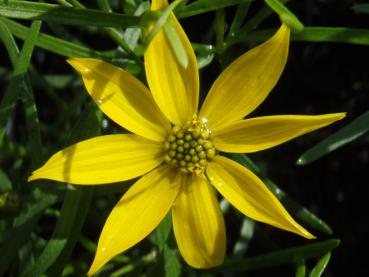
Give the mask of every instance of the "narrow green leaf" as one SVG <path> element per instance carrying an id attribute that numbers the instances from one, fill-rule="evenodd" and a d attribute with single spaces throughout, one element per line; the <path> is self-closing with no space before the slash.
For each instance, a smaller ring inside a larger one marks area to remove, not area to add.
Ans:
<path id="1" fill-rule="evenodd" d="M 364 45 L 369 45 L 369 30 L 365 29 L 359 29 L 343 27 L 305 27 L 303 32 L 296 34 L 292 35 L 292 40 L 297 41 L 325 42 L 340 42 L 353 44 Z"/>
<path id="2" fill-rule="evenodd" d="M 172 230 L 172 217 L 170 211 L 156 229 L 152 236 L 150 236 L 151 241 L 158 247 L 160 254 L 159 260 L 148 275 L 153 277 L 156 276 L 175 277 L 180 276 L 181 269 L 181 265 L 179 261 L 179 257 L 177 248 L 174 241 Z"/>
<path id="3" fill-rule="evenodd" d="M 250 2 L 253 0 L 198 0 L 196 1 L 190 3 L 190 4 L 183 6 L 183 5 L 178 7 L 175 11 L 176 16 L 179 18 L 183 18 L 192 16 L 212 11 L 239 4 L 246 3 L 246 2 Z"/>
<path id="4" fill-rule="evenodd" d="M 148 35 L 147 36 L 144 40 L 144 45 L 148 46 L 151 41 L 155 36 L 161 29 L 165 24 L 174 8 L 180 4 L 183 0 L 177 0 L 173 2 L 162 11 L 161 10 L 160 15 L 157 19 L 155 24 Z"/>
<path id="5" fill-rule="evenodd" d="M 369 29 L 358 29 L 343 27 L 305 27 L 301 33 L 296 34 L 292 34 L 292 41 L 319 42 L 328 42 L 345 43 L 361 45 L 369 45 Z M 272 36 L 275 32 L 275 30 L 264 30 L 252 32 L 251 33 L 247 32 L 242 29 L 242 32 L 238 33 L 237 37 L 231 39 L 227 41 L 227 47 L 238 43 L 261 42 L 265 41 Z"/>
<path id="6" fill-rule="evenodd" d="M 270 253 L 252 257 L 246 258 L 238 261 L 232 262 L 227 262 L 223 265 L 211 271 L 218 272 L 241 272 L 250 271 L 262 268 L 266 268 L 281 265 L 296 263 L 300 262 L 303 259 L 308 259 L 321 256 L 327 252 L 333 250 L 339 245 L 340 241 L 337 239 L 332 239 L 321 242 L 313 243 L 305 246 L 292 247 L 292 248 L 276 251 Z"/>
<path id="7" fill-rule="evenodd" d="M 18 54 L 16 50 L 16 44 L 14 39 L 10 31 L 5 23 L 0 21 L 0 37 L 5 46 L 12 64 L 14 65 L 15 64 L 18 57 Z"/>
<path id="8" fill-rule="evenodd" d="M 131 27 L 126 29 L 123 35 L 123 38 L 126 42 L 130 49 L 134 50 L 137 45 L 138 42 L 141 35 L 141 28 L 135 27 Z M 150 3 L 145 1 L 139 5 L 134 14 L 136 16 L 140 16 L 145 12 L 149 10 L 150 10 Z"/>
<path id="9" fill-rule="evenodd" d="M 26 1 L 12 1 L 8 3 L 4 3 L 7 1 L 0 1 L 0 15 L 6 17 L 11 18 L 31 20 L 40 20 L 69 25 L 74 25 L 108 27 L 119 27 L 140 26 L 140 17 L 131 16 L 115 13 L 109 13 L 97 10 L 87 9 L 79 9 L 70 7 L 66 7 L 59 5 L 42 3 L 38 3 Z"/>
<path id="10" fill-rule="evenodd" d="M 251 240 L 254 234 L 255 228 L 255 221 L 254 221 L 247 217 L 246 216 L 243 220 L 242 225 L 240 229 L 240 233 L 239 238 L 234 245 L 233 250 L 233 259 L 239 259 L 244 256 L 244 255 L 248 248 L 250 240 Z"/>
<path id="11" fill-rule="evenodd" d="M 2 98 L 0 105 L 0 144 L 2 144 L 4 133 L 5 135 L 5 129 L 11 112 L 18 98 L 18 93 L 16 90 L 21 82 L 22 76 L 12 76 L 13 81 L 9 85 Z M 2 24 L 0 26 L 0 34 L 1 38 L 5 45 L 12 64 L 15 69 L 18 58 L 19 50 L 17 45 L 12 35 L 6 25 Z"/>
<path id="12" fill-rule="evenodd" d="M 217 10 L 216 11 L 215 25 L 216 41 L 216 48 L 217 52 L 219 55 L 219 60 L 221 64 L 221 65 L 224 69 L 224 56 L 222 55 L 225 49 L 224 47 L 224 43 L 225 23 L 225 13 L 224 9 L 219 9 Z"/>
<path id="13" fill-rule="evenodd" d="M 297 264 L 296 269 L 295 277 L 305 277 L 306 275 L 306 268 L 305 261 L 303 260 L 301 261 Z"/>
<path id="14" fill-rule="evenodd" d="M 260 24 L 274 13 L 273 11 L 269 6 L 265 5 L 253 16 L 249 19 L 241 29 L 239 33 L 239 34 L 236 35 L 243 34 L 244 36 L 249 32 L 259 26 L 259 24 Z M 283 0 L 280 2 L 285 3 L 289 2 L 287 1 L 289 0 Z M 235 37 L 237 36 L 232 36 Z"/>
<path id="15" fill-rule="evenodd" d="M 172 217 L 170 211 L 161 222 L 157 228 L 156 227 L 155 231 L 152 236 L 150 236 L 151 241 L 155 244 L 156 247 L 158 247 L 159 251 L 162 251 L 164 247 L 168 240 L 170 233 L 172 229 Z"/>
<path id="16" fill-rule="evenodd" d="M 309 275 L 309 277 L 320 277 L 323 273 L 330 260 L 331 256 L 331 252 L 329 251 L 320 259 L 319 260 L 315 267 L 314 267 Z"/>
<path id="17" fill-rule="evenodd" d="M 240 28 L 241 28 L 242 24 L 246 17 L 251 3 L 249 2 L 245 2 L 247 3 L 240 4 L 237 8 L 236 12 L 234 16 L 228 33 L 228 37 L 232 37 L 236 36 L 237 33 Z"/>
<path id="18" fill-rule="evenodd" d="M 17 75 L 22 74 L 26 72 L 30 64 L 30 62 L 34 48 L 36 40 L 40 30 L 41 26 L 41 21 L 35 20 L 37 21 L 33 21 L 28 34 L 21 51 L 18 58 L 16 66 L 15 65 L 14 75 Z"/>
<path id="19" fill-rule="evenodd" d="M 38 115 L 33 93 L 33 90 L 30 83 L 29 77 L 27 75 L 23 77 L 24 87 L 20 94 L 20 97 L 24 105 L 26 117 L 26 122 L 28 137 L 28 152 L 30 155 L 32 166 L 32 168 L 36 168 L 41 165 L 42 159 L 42 146 L 40 130 Z"/>
<path id="20" fill-rule="evenodd" d="M 353 141 L 357 139 L 369 131 L 369 111 L 368 111 L 358 117 L 357 118 L 334 134 L 323 140 L 316 145 L 305 152 L 298 158 L 297 163 L 299 165 L 303 165 L 308 164 L 322 157 L 344 145 Z"/>
<path id="21" fill-rule="evenodd" d="M 37 37 L 41 26 L 41 21 L 33 21 L 21 51 L 16 59 L 12 59 L 14 70 L 13 76 L 8 89 L 5 93 L 1 106 L 0 123 L 6 121 L 17 100 L 18 96 L 24 97 L 27 96 L 33 97 L 31 87 L 27 81 L 26 73 L 29 66 L 35 43 Z M 48 205 L 56 200 L 55 196 L 46 196 L 40 201 L 35 202 L 28 201 L 23 213 L 18 216 L 14 221 L 15 225 L 11 230 L 11 234 L 4 244 L 1 249 L 2 253 L 7 253 L 6 258 L 1 259 L 0 266 L 0 277 L 17 253 L 19 248 L 27 242 L 30 233 L 33 227 L 36 223 L 45 204 Z M 31 130 L 29 134 L 30 150 L 32 147 L 31 158 L 31 163 L 33 167 L 37 166 L 41 159 L 42 150 L 38 125 L 33 125 L 37 115 L 35 109 L 34 102 L 26 102 L 27 114 L 26 118 L 32 121 L 32 128 L 28 125 L 28 129 Z M 10 40 L 12 46 L 7 49 L 12 53 L 9 55 L 15 57 L 19 51 L 14 41 Z M 30 112 L 28 103 L 33 104 Z M 37 189 L 32 193 L 38 193 Z"/>
<path id="22" fill-rule="evenodd" d="M 8 119 L 10 114 L 13 109 L 18 98 L 20 94 L 31 89 L 29 85 L 26 82 L 25 78 L 25 74 L 29 66 L 35 42 L 39 32 L 41 25 L 40 21 L 33 22 L 27 35 L 25 42 L 19 55 L 15 60 L 15 57 L 19 52 L 18 48 L 13 39 L 8 41 L 9 45 L 7 49 L 9 52 L 9 56 L 14 57 L 10 60 L 12 60 L 14 69 L 11 80 L 2 100 L 0 104 L 0 141 L 2 141 L 4 135 L 5 129 L 5 125 Z M 37 162 L 34 159 L 33 162 Z"/>
<path id="23" fill-rule="evenodd" d="M 369 4 L 354 4 L 352 8 L 356 13 L 369 13 Z"/>
<path id="24" fill-rule="evenodd" d="M 59 258 L 60 262 L 55 264 L 54 268 L 52 268 L 53 274 L 52 276 L 60 276 L 79 236 L 81 229 L 91 202 L 93 192 L 93 188 L 84 188 L 76 186 L 78 187 L 70 187 L 67 191 L 64 200 L 63 206 L 55 228 L 51 238 L 41 254 L 36 261 L 22 276 L 27 277 L 40 276 Z M 88 138 L 97 135 L 99 132 L 99 123 L 96 114 L 96 109 L 94 106 L 90 106 L 84 113 L 80 120 L 76 125 L 72 131 L 73 136 L 68 140 L 74 141 Z"/>
<path id="25" fill-rule="evenodd" d="M 0 169 L 0 192 L 8 191 L 12 189 L 12 184 L 7 175 Z"/>
<path id="26" fill-rule="evenodd" d="M 42 147 L 40 131 L 36 105 L 35 104 L 32 88 L 29 80 L 28 75 L 24 74 L 22 84 L 20 84 L 20 97 L 24 104 L 26 117 L 26 122 L 28 134 L 28 147 L 31 158 L 32 167 L 35 168 L 39 166 L 41 162 L 42 158 Z M 36 40 L 40 30 L 41 26 L 41 21 L 34 21 L 31 26 L 29 34 L 19 55 L 17 63 L 14 72 L 16 75 L 25 73 L 29 66 Z"/>
<path id="27" fill-rule="evenodd" d="M 36 200 L 25 199 L 27 200 L 23 202 L 27 204 L 23 208 L 23 212 L 16 218 L 15 222 L 15 226 L 10 229 L 7 235 L 0 248 L 0 253 L 6 253 L 6 255 L 2 255 L 0 262 L 0 276 L 6 276 L 4 275 L 10 263 L 13 261 L 17 254 L 19 249 L 26 243 L 28 242 L 32 230 L 37 222 L 43 211 L 45 209 L 55 203 L 58 198 L 54 195 L 49 195 L 41 194 L 43 195 Z"/>
<path id="28" fill-rule="evenodd" d="M 62 56 L 71 57 L 94 57 L 104 59 L 110 59 L 111 55 L 106 54 L 83 46 L 60 39 L 46 34 L 40 33 L 36 40 L 35 44 L 39 47 Z M 19 38 L 25 40 L 30 29 L 12 20 L 4 18 L 0 16 L 0 22 L 5 23 L 14 36 Z"/>
<path id="29" fill-rule="evenodd" d="M 188 67 L 188 57 L 184 47 L 181 40 L 180 39 L 175 28 L 172 23 L 170 19 L 164 24 L 163 29 L 165 34 L 168 40 L 172 50 L 174 53 L 181 66 L 185 69 Z"/>
<path id="30" fill-rule="evenodd" d="M 326 234 L 332 234 L 332 230 L 323 220 L 319 218 L 293 199 L 292 199 L 271 180 L 265 177 L 262 179 L 268 187 L 273 193 L 282 203 L 292 215 L 296 217 L 309 226 Z M 252 162 L 252 160 L 243 154 L 229 154 L 228 156 L 232 159 L 238 162 L 244 166 L 250 168 L 254 172 L 260 175 L 261 174 L 260 170 L 256 164 Z"/>
<path id="31" fill-rule="evenodd" d="M 179 259 L 178 250 L 174 247 L 170 247 L 166 245 L 165 244 L 163 252 L 165 264 L 165 277 L 176 277 L 181 276 L 181 265 L 179 261 Z"/>
<path id="32" fill-rule="evenodd" d="M 281 21 L 285 24 L 290 28 L 292 32 L 298 33 L 301 32 L 304 28 L 304 26 L 300 21 L 292 12 L 288 10 L 288 8 L 283 5 L 279 0 L 264 0 L 267 5 L 272 9 L 278 14 L 279 14 Z"/>

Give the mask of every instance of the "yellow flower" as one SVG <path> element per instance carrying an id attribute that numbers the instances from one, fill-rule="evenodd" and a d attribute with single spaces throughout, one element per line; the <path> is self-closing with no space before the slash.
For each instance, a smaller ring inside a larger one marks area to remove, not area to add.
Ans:
<path id="1" fill-rule="evenodd" d="M 152 232 L 168 212 L 172 209 L 173 229 L 180 252 L 187 263 L 196 268 L 207 268 L 219 265 L 223 262 L 226 246 L 224 219 L 214 192 L 213 187 L 241 212 L 251 218 L 297 234 L 309 239 L 314 237 L 294 220 L 258 177 L 246 168 L 219 154 L 223 152 L 250 153 L 270 148 L 306 133 L 325 126 L 344 117 L 343 113 L 314 116 L 281 115 L 242 119 L 263 102 L 278 80 L 287 60 L 290 34 L 288 28 L 283 24 L 272 38 L 239 57 L 221 74 L 212 86 L 199 112 L 199 79 L 196 58 L 188 38 L 172 13 L 171 20 L 185 49 L 189 60 L 186 68 L 179 64 L 163 31 L 158 32 L 145 53 L 145 66 L 147 79 L 150 89 L 124 70 L 96 59 L 74 58 L 67 60 L 82 76 L 86 89 L 99 107 L 108 117 L 124 128 L 134 133 L 101 136 L 77 143 L 53 155 L 41 168 L 35 171 L 29 180 L 44 178 L 81 185 L 96 185 L 128 180 L 143 175 L 124 195 L 109 215 L 100 237 L 95 258 L 89 272 L 91 276 L 116 255 L 132 247 Z M 161 9 L 167 5 L 166 0 L 153 0 L 152 10 Z"/>

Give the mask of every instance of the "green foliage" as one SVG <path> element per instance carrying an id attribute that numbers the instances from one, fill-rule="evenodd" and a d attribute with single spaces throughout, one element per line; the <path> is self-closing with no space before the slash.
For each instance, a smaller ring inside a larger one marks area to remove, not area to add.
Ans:
<path id="1" fill-rule="evenodd" d="M 90 57 L 112 62 L 144 80 L 143 53 L 157 32 L 163 29 L 176 56 L 185 69 L 188 64 L 188 58 L 168 15 L 173 11 L 179 19 L 186 18 L 187 23 L 199 16 L 205 16 L 214 22 L 196 43 L 192 41 L 200 69 L 219 63 L 220 67 L 225 67 L 234 60 L 237 49 L 246 49 L 269 38 L 276 29 L 264 29 L 276 17 L 293 29 L 292 41 L 316 43 L 340 43 L 369 46 L 369 29 L 340 26 L 311 26 L 300 21 L 286 1 L 268 0 L 264 2 L 245 0 L 213 0 L 175 1 L 161 13 L 150 11 L 149 2 L 141 0 L 106 1 L 60 1 L 50 4 L 39 1 L 0 1 L 0 38 L 5 50 L 2 54 L 5 63 L 0 69 L 3 85 L 0 95 L 0 254 L 0 276 L 79 276 L 86 273 L 94 254 L 97 238 L 109 211 L 123 192 L 131 185 L 132 181 L 100 188 L 70 186 L 50 181 L 26 182 L 30 172 L 40 166 L 49 155 L 66 145 L 101 134 L 117 132 L 115 126 L 102 115 L 87 97 L 81 82 L 71 69 L 65 70 L 61 57 Z M 332 251 L 341 243 L 338 239 L 326 239 L 317 242 L 277 244 L 269 243 L 276 247 L 263 247 L 263 254 L 256 255 L 251 251 L 254 239 L 267 237 L 266 242 L 274 238 L 254 221 L 248 218 L 239 219 L 237 214 L 227 210 L 226 217 L 237 223 L 230 239 L 226 263 L 215 269 L 200 271 L 187 267 L 181 258 L 174 240 L 170 213 L 151 236 L 133 251 L 119 255 L 98 274 L 102 276 L 142 275 L 165 276 L 233 274 L 264 269 L 269 267 L 288 265 L 296 269 L 295 276 L 321 276 L 329 263 Z M 243 154 L 233 154 L 228 156 L 258 174 L 291 214 L 306 226 L 315 230 L 319 238 L 333 235 L 332 228 L 314 213 L 281 189 L 284 185 L 270 180 L 262 166 L 273 162 L 267 160 L 258 162 Z M 316 161 L 343 146 L 363 138 L 369 129 L 369 112 L 367 111 L 321 141 L 301 155 L 297 163 L 303 165 Z M 355 12 L 365 14 L 369 12 L 368 4 L 357 4 L 352 7 Z M 11 129 L 13 125 L 20 126 L 17 132 Z M 96 38 L 104 43 L 96 43 Z M 48 64 L 50 56 L 53 61 Z"/>

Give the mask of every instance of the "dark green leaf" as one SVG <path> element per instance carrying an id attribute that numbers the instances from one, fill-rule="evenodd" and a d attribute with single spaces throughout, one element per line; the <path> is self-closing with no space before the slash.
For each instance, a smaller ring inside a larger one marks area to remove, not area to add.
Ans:
<path id="1" fill-rule="evenodd" d="M 305 27 L 303 31 L 297 34 L 292 34 L 291 40 L 295 41 L 318 42 L 330 42 L 345 43 L 361 45 L 369 45 L 369 30 L 365 29 L 358 29 L 343 27 Z M 227 41 L 227 46 L 229 46 L 237 43 L 254 42 L 258 41 L 261 42 L 266 40 L 272 36 L 275 32 L 275 30 L 265 30 L 257 31 L 249 33 L 249 31 L 242 30 L 237 36 Z"/>
<path id="2" fill-rule="evenodd" d="M 357 13 L 369 13 L 369 4 L 354 4 L 352 9 Z"/>
<path id="3" fill-rule="evenodd" d="M 260 24 L 274 13 L 273 11 L 269 6 L 265 5 L 254 15 L 248 20 L 242 28 L 240 33 L 246 34 L 247 33 L 256 28 Z M 290 1 L 288 0 L 281 0 L 280 2 L 284 4 Z"/>
<path id="4" fill-rule="evenodd" d="M 156 229 L 152 236 L 150 237 L 153 243 L 158 247 L 159 251 L 163 251 L 162 250 L 167 242 L 170 233 L 172 229 L 172 220 L 171 213 L 169 212 Z"/>
<path id="5" fill-rule="evenodd" d="M 304 28 L 304 26 L 299 20 L 292 12 L 288 10 L 288 8 L 284 6 L 282 2 L 278 0 L 265 0 L 265 3 L 271 8 L 278 14 L 279 14 L 281 21 L 287 25 L 291 30 L 293 32 L 301 32 Z"/>
<path id="6" fill-rule="evenodd" d="M 16 61 L 18 57 L 18 53 L 16 44 L 12 35 L 5 23 L 0 21 L 0 37 L 6 48 L 12 64 L 15 65 Z"/>
<path id="7" fill-rule="evenodd" d="M 164 248 L 163 252 L 165 264 L 165 277 L 176 277 L 181 275 L 181 265 L 179 261 L 178 251 L 176 248 L 165 245 Z"/>
<path id="8" fill-rule="evenodd" d="M 7 175 L 1 170 L 0 171 L 0 192 L 8 191 L 12 189 L 12 185 Z"/>
<path id="9" fill-rule="evenodd" d="M 57 38 L 46 34 L 41 33 L 37 38 L 35 43 L 37 46 L 57 54 L 68 57 L 93 57 L 105 59 L 109 59 L 111 55 L 106 54 L 86 47 Z M 6 23 L 6 25 L 13 34 L 15 36 L 22 39 L 26 39 L 27 35 L 30 29 L 18 23 L 6 18 L 0 17 L 0 22 Z"/>
<path id="10" fill-rule="evenodd" d="M 306 275 L 306 268 L 305 261 L 303 260 L 299 262 L 296 267 L 296 272 L 295 277 L 305 277 Z"/>
<path id="11" fill-rule="evenodd" d="M 9 265 L 13 261 L 19 250 L 24 244 L 28 242 L 30 234 L 35 225 L 44 209 L 55 203 L 57 199 L 55 195 L 44 195 L 44 194 L 36 200 L 32 200 L 28 199 L 24 202 L 28 204 L 23 208 L 23 212 L 16 218 L 15 222 L 15 226 L 10 229 L 6 238 L 2 244 L 0 249 L 1 253 L 6 253 L 6 255 L 2 255 L 0 262 L 0 276 L 3 276 Z"/>
<path id="12" fill-rule="evenodd" d="M 358 117 L 339 131 L 320 142 L 316 145 L 305 152 L 297 159 L 297 164 L 302 165 L 308 164 L 324 156 L 342 146 L 355 140 L 369 131 L 369 111 L 368 111 Z"/>
<path id="13" fill-rule="evenodd" d="M 107 27 L 118 27 L 140 26 L 140 18 L 138 17 L 114 13 L 109 13 L 97 10 L 87 9 L 81 9 L 69 7 L 64 7 L 60 5 L 42 3 L 38 3 L 26 1 L 11 1 L 6 4 L 5 1 L 0 1 L 0 15 L 5 17 L 12 18 L 32 20 L 40 20 L 70 25 L 94 26 Z"/>
<path id="14" fill-rule="evenodd" d="M 58 258 L 59 260 L 51 270 L 53 272 L 52 276 L 59 276 L 62 272 L 73 248 L 77 241 L 90 204 L 93 193 L 93 188 L 85 188 L 76 186 L 78 187 L 70 187 L 66 193 L 62 209 L 52 236 L 41 254 L 31 268 L 27 269 L 23 276 L 41 276 Z M 69 140 L 73 142 L 88 138 L 98 134 L 100 125 L 97 116 L 95 106 L 91 106 L 83 115 L 72 131 L 72 135 Z"/>
<path id="15" fill-rule="evenodd" d="M 253 0 L 199 0 L 192 2 L 189 4 L 184 6 L 182 5 L 178 7 L 175 11 L 176 16 L 179 18 L 183 18 L 192 16 L 223 8 L 235 5 L 252 1 Z"/>
<path id="16" fill-rule="evenodd" d="M 327 265 L 328 264 L 331 257 L 331 252 L 329 251 L 321 258 L 311 272 L 309 276 L 310 277 L 320 277 L 323 273 Z"/>
<path id="17" fill-rule="evenodd" d="M 240 231 L 239 238 L 234 245 L 233 250 L 233 258 L 238 259 L 240 259 L 245 253 L 248 248 L 250 240 L 251 240 L 254 234 L 255 226 L 255 221 L 254 221 L 247 217 L 244 217 Z"/>
<path id="18" fill-rule="evenodd" d="M 304 246 L 295 247 L 283 250 L 275 251 L 267 254 L 251 257 L 234 262 L 227 262 L 223 265 L 213 270 L 215 272 L 239 272 L 250 271 L 255 270 L 261 268 L 273 267 L 274 266 L 294 263 L 298 263 L 303 259 L 308 259 L 321 256 L 328 251 L 332 250 L 338 246 L 340 242 L 338 239 L 333 239 L 320 242 L 314 243 Z"/>
<path id="19" fill-rule="evenodd" d="M 248 2 L 246 3 L 240 4 L 237 9 L 235 15 L 233 19 L 229 30 L 228 35 L 230 37 L 236 36 L 237 33 L 246 17 L 250 6 L 250 2 Z"/>
<path id="20" fill-rule="evenodd" d="M 297 41 L 323 42 L 338 42 L 354 44 L 363 45 L 369 45 L 369 30 L 365 29 L 358 29 L 343 27 L 305 27 L 303 32 L 296 34 L 292 36 L 292 40 Z"/>

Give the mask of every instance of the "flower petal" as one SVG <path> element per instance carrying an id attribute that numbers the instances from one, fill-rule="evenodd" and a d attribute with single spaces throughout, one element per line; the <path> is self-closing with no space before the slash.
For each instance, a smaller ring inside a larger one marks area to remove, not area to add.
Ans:
<path id="1" fill-rule="evenodd" d="M 199 177 L 190 175 L 184 175 L 184 182 L 182 189 L 174 203 L 172 215 L 173 217 L 173 226 L 176 240 L 181 253 L 187 263 L 193 267 L 198 268 L 210 268 L 222 264 L 224 258 L 226 247 L 226 239 L 224 221 L 218 202 L 213 191 L 208 182 L 203 176 Z"/>
<path id="2" fill-rule="evenodd" d="M 155 141 L 165 141 L 170 125 L 168 121 L 159 109 L 146 86 L 130 74 L 122 69 L 100 60 L 88 58 L 71 58 L 66 61 L 77 70 L 82 76 L 86 88 L 88 92 L 100 109 L 111 119 L 121 126 L 132 132 Z"/>
<path id="3" fill-rule="evenodd" d="M 157 143 L 132 134 L 123 134 L 121 135 L 110 135 L 97 137 L 80 142 L 66 148 L 56 153 L 40 168 L 33 172 L 29 178 L 29 182 L 36 179 L 48 179 L 75 184 L 102 184 L 128 180 L 144 174 L 156 167 L 163 161 L 163 147 L 161 143 Z"/>
<path id="4" fill-rule="evenodd" d="M 87 275 L 92 275 L 97 271 L 106 263 L 116 255 L 130 248 L 147 236 L 157 226 L 167 213 L 171 207 L 178 193 L 181 183 L 180 175 L 176 176 L 176 172 L 167 167 L 161 167 L 147 174 L 137 181 L 124 195 L 111 212 L 105 224 L 102 232 L 100 236 L 94 260 Z"/>
<path id="5" fill-rule="evenodd" d="M 244 214 L 251 218 L 297 234 L 309 239 L 315 237 L 312 235 L 296 222 L 292 218 L 274 195 L 270 192 L 262 181 L 248 169 L 233 161 L 224 157 L 216 156 L 213 161 L 209 163 L 206 172 L 211 182 L 222 195 L 235 207 Z"/>
<path id="6" fill-rule="evenodd" d="M 233 62 L 217 79 L 214 83 L 200 111 L 200 118 L 206 118 L 210 129 L 241 119 L 254 110 L 257 106 L 263 102 L 277 82 L 282 73 L 286 63 L 288 52 L 290 33 L 288 27 L 282 25 L 276 34 L 269 40 L 247 52 Z"/>
<path id="7" fill-rule="evenodd" d="M 346 113 L 338 113 L 334 114 L 330 114 L 311 116 L 290 115 L 272 116 L 259 117 L 255 118 L 238 121 L 229 125 L 213 130 L 213 140 L 214 144 L 217 149 L 225 152 L 240 153 L 249 153 L 258 151 L 273 147 L 307 133 L 323 127 L 343 118 Z"/>
<path id="8" fill-rule="evenodd" d="M 199 80 L 196 56 L 195 55 L 189 40 L 186 35 L 181 26 L 173 14 L 167 20 L 174 26 L 183 45 L 188 58 L 188 64 L 185 69 L 177 59 L 165 35 L 163 30 L 159 31 L 150 43 L 145 53 L 145 66 L 146 74 L 150 89 L 156 102 L 162 111 L 173 124 L 182 124 L 191 119 L 194 114 L 197 110 L 199 93 Z M 157 10 L 168 6 L 167 1 L 161 0 L 152 1 L 152 10 Z"/>

